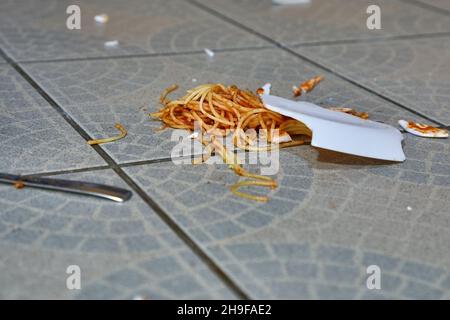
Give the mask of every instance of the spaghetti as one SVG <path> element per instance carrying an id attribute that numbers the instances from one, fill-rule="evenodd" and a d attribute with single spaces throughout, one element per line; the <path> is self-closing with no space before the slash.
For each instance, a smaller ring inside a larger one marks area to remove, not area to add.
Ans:
<path id="1" fill-rule="evenodd" d="M 266 151 L 291 146 L 305 144 L 308 140 L 292 140 L 291 136 L 301 135 L 311 137 L 312 133 L 310 129 L 300 122 L 267 109 L 262 102 L 259 96 L 247 90 L 242 90 L 233 85 L 227 86 L 211 83 L 201 85 L 187 91 L 186 95 L 176 100 L 168 100 L 167 95 L 179 88 L 175 84 L 166 89 L 160 97 L 160 102 L 164 107 L 160 110 L 149 115 L 162 121 L 165 127 L 184 129 L 191 131 L 195 130 L 196 122 L 201 128 L 202 133 L 198 138 L 206 147 L 207 155 L 193 162 L 198 163 L 205 161 L 213 151 L 221 156 L 226 164 L 238 175 L 249 179 L 235 184 L 230 188 L 233 194 L 252 200 L 264 202 L 269 201 L 267 196 L 258 196 L 238 191 L 240 187 L 257 186 L 276 188 L 277 184 L 272 178 L 248 172 L 240 165 L 236 154 L 226 148 L 219 138 L 231 135 L 234 146 L 247 151 Z M 265 133 L 265 137 L 270 144 L 263 146 L 255 146 L 257 137 L 247 133 L 249 129 L 254 129 L 257 133 L 261 128 Z"/>
<path id="2" fill-rule="evenodd" d="M 127 135 L 127 131 L 126 130 L 120 123 L 116 123 L 114 127 L 120 131 L 120 134 L 116 136 L 108 138 L 99 139 L 89 140 L 86 142 L 90 145 L 93 145 L 106 143 L 115 141 L 123 138 Z"/>

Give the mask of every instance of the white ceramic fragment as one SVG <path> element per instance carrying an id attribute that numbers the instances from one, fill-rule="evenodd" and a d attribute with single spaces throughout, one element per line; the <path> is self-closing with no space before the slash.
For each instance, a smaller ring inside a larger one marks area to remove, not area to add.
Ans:
<path id="1" fill-rule="evenodd" d="M 262 94 L 270 94 L 271 88 L 271 84 L 269 83 L 267 83 L 261 87 L 263 90 Z"/>
<path id="2" fill-rule="evenodd" d="M 119 41 L 117 40 L 113 40 L 109 41 L 106 41 L 104 44 L 105 47 L 115 47 L 119 45 Z"/>
<path id="3" fill-rule="evenodd" d="M 197 139 L 199 135 L 198 131 L 195 131 L 186 138 L 190 139 L 188 138 L 193 139 Z"/>
<path id="4" fill-rule="evenodd" d="M 103 13 L 103 14 L 96 15 L 94 18 L 94 20 L 98 23 L 103 24 L 108 22 L 109 21 L 109 17 L 108 15 Z"/>
<path id="5" fill-rule="evenodd" d="M 284 132 L 285 133 L 280 133 L 279 135 L 275 135 L 272 139 L 272 143 L 278 144 L 292 141 L 292 139 L 290 135 L 288 133 Z"/>
<path id="6" fill-rule="evenodd" d="M 405 160 L 405 156 L 401 144 L 403 137 L 399 130 L 391 126 L 385 124 L 363 119 L 344 113 L 329 110 L 308 102 L 293 101 L 264 93 L 261 97 L 263 102 L 267 108 L 273 111 L 295 119 L 304 123 L 313 133 L 311 145 L 316 147 L 359 156 L 400 162 Z"/>
<path id="7" fill-rule="evenodd" d="M 204 52 L 210 57 L 214 57 L 215 54 L 214 51 L 211 50 L 207 48 L 204 48 Z"/>
<path id="8" fill-rule="evenodd" d="M 447 138 L 450 136 L 449 135 L 448 131 L 443 129 L 431 126 L 424 124 L 413 122 L 414 121 L 399 120 L 398 122 L 401 127 L 406 131 L 412 134 L 423 137 L 434 138 Z"/>

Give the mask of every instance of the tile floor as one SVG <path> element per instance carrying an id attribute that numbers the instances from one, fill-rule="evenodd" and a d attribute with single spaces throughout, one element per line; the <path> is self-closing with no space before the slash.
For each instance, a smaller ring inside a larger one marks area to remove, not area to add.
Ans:
<path id="1" fill-rule="evenodd" d="M 204 82 L 232 83 L 252 89 L 270 81 L 276 94 L 289 97 L 291 85 L 320 73 L 327 79 L 304 99 L 325 106 L 346 106 L 369 112 L 372 118 L 395 126 L 399 119 L 412 119 L 446 127 L 450 126 L 450 7 L 445 0 L 376 0 L 382 11 L 382 30 L 369 31 L 366 27 L 366 8 L 375 1 L 312 0 L 309 6 L 272 6 L 270 1 L 242 0 L 96 1 L 8 0 L 0 3 L 0 172 L 43 175 L 113 184 L 133 190 L 133 199 L 120 205 L 97 199 L 27 188 L 19 190 L 0 184 L 0 298 L 113 299 L 147 298 L 212 299 L 268 298 L 309 299 L 450 299 L 450 140 L 429 140 L 407 135 L 403 146 L 408 159 L 403 163 L 392 164 L 319 150 L 306 146 L 281 150 L 277 189 L 270 192 L 271 201 L 266 204 L 254 203 L 232 196 L 227 187 L 239 179 L 223 165 L 176 165 L 170 159 L 173 146 L 170 130 L 156 131 L 160 124 L 150 120 L 147 114 L 158 108 L 158 96 L 165 87 L 177 82 L 183 90 Z M 126 139 L 92 148 L 85 139 L 115 134 L 114 123 L 119 121 L 130 131 Z M 66 289 L 66 267 L 76 264 L 82 269 L 82 290 Z M 81 30 L 66 30 L 66 7 L 77 3 L 81 9 Z M 366 284 L 368 265 L 378 265 L 381 270 L 381 290 L 368 290 Z M 93 16 L 105 12 L 111 20 L 104 26 L 94 24 Z M 117 48 L 104 48 L 105 40 L 119 39 Z M 217 53 L 210 59 L 202 48 L 211 48 Z"/>

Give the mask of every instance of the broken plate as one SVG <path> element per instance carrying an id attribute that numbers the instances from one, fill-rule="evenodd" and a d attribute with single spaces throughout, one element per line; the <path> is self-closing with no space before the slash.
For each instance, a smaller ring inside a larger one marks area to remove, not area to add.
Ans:
<path id="1" fill-rule="evenodd" d="M 403 136 L 398 129 L 382 123 L 366 120 L 344 113 L 329 110 L 308 102 L 293 101 L 269 94 L 270 90 L 270 85 L 265 85 L 261 97 L 263 102 L 267 108 L 273 111 L 295 119 L 304 123 L 313 133 L 311 145 L 317 147 L 354 155 L 378 159 L 401 162 L 405 160 L 405 156 L 402 147 Z"/>
<path id="2" fill-rule="evenodd" d="M 413 121 L 399 120 L 398 122 L 401 127 L 406 131 L 412 134 L 423 137 L 436 138 L 448 138 L 449 136 L 449 132 L 443 129 L 431 126 L 425 124 L 417 123 Z"/>

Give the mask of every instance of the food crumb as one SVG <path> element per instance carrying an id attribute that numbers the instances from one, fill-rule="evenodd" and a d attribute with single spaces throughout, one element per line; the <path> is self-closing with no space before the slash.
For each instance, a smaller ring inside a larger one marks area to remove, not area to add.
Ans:
<path id="1" fill-rule="evenodd" d="M 13 186 L 17 189 L 21 189 L 25 187 L 24 183 L 22 181 L 18 181 L 14 183 Z"/>
<path id="2" fill-rule="evenodd" d="M 292 90 L 295 97 L 301 96 L 302 94 L 307 93 L 313 90 L 324 78 L 323 76 L 317 76 L 313 78 L 301 83 L 298 87 L 293 85 Z"/>
<path id="3" fill-rule="evenodd" d="M 258 88 L 256 91 L 257 94 L 260 95 L 264 94 L 264 89 L 262 88 Z"/>
<path id="4" fill-rule="evenodd" d="M 366 112 L 359 112 L 350 108 L 342 107 L 330 107 L 329 110 L 345 113 L 358 117 L 365 120 L 369 118 L 369 114 Z"/>

